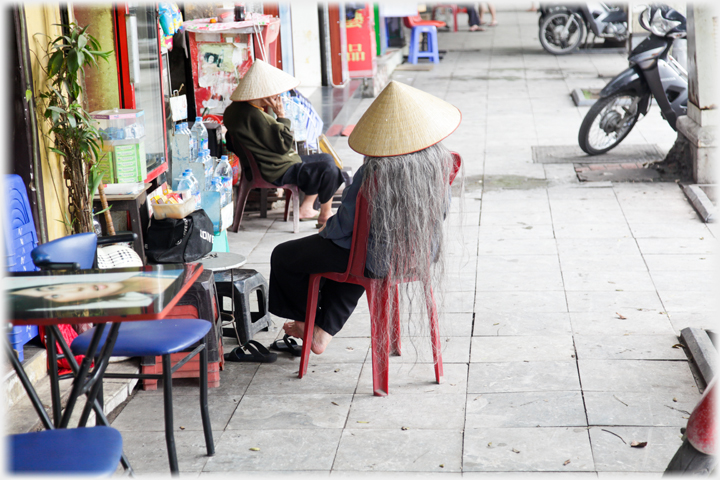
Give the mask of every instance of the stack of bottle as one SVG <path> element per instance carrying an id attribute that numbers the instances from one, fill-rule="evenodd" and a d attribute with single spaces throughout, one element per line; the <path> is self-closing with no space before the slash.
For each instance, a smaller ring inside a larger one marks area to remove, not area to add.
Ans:
<path id="1" fill-rule="evenodd" d="M 233 221 L 232 192 L 232 184 L 233 172 L 227 156 L 223 155 L 219 160 L 212 156 L 208 147 L 208 132 L 203 123 L 201 117 L 196 117 L 193 127 L 188 129 L 188 123 L 178 123 L 175 128 L 175 137 L 173 141 L 173 172 L 184 172 L 173 178 L 173 190 L 187 190 L 198 200 L 198 208 L 203 208 L 213 222 L 216 234 L 227 228 Z"/>

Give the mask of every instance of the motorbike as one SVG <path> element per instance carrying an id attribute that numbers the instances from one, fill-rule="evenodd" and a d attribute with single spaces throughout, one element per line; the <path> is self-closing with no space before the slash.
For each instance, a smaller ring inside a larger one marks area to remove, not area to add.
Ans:
<path id="1" fill-rule="evenodd" d="M 585 44 L 589 43 L 590 33 L 597 37 L 622 44 L 628 37 L 627 13 L 622 9 L 609 6 L 601 2 L 593 2 L 573 5 L 569 4 L 541 4 L 539 11 L 539 39 L 542 46 L 547 52 L 557 55 L 569 54 L 576 50 L 585 37 Z"/>
<path id="2" fill-rule="evenodd" d="M 667 466 L 664 476 L 675 476 L 681 474 L 688 474 L 708 476 L 714 472 L 717 465 L 717 444 L 715 438 L 716 431 L 715 424 L 715 414 L 716 396 L 715 387 L 718 379 L 713 379 L 706 389 L 701 399 L 691 414 L 686 427 L 683 431 L 683 443 Z"/>
<path id="3" fill-rule="evenodd" d="M 663 117 L 675 131 L 677 118 L 687 113 L 688 81 L 687 71 L 669 54 L 675 39 L 686 37 L 686 19 L 682 14 L 665 5 L 653 5 L 644 9 L 639 18 L 640 25 L 652 34 L 634 48 L 628 56 L 629 68 L 615 77 L 601 90 L 599 98 L 586 115 L 581 125 L 578 138 L 581 149 L 589 155 L 602 154 L 614 148 L 627 136 L 641 116 L 645 116 L 649 111 L 653 96 L 659 106 Z"/>

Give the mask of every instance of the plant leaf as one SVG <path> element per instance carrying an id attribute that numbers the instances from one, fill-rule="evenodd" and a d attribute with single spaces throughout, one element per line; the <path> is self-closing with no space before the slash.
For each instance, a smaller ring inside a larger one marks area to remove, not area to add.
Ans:
<path id="1" fill-rule="evenodd" d="M 90 186 L 90 193 L 89 191 L 90 196 L 89 198 L 93 197 L 98 187 L 102 180 L 104 173 L 99 173 L 95 167 L 90 170 L 92 177 L 92 182 Z"/>

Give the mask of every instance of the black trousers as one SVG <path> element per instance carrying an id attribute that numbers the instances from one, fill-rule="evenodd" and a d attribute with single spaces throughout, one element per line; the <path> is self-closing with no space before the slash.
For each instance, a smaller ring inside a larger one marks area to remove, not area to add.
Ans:
<path id="1" fill-rule="evenodd" d="M 280 179 L 272 183 L 279 186 L 286 184 L 296 184 L 307 195 L 312 195 L 317 194 L 321 204 L 331 200 L 334 194 L 343 182 L 342 173 L 335 163 L 332 156 L 326 153 L 320 153 L 316 154 L 301 156 L 302 162 L 294 164 L 286 171 Z"/>
<path id="2" fill-rule="evenodd" d="M 347 269 L 350 251 L 337 245 L 333 242 L 316 234 L 299 239 L 286 242 L 275 247 L 271 257 L 271 268 L 269 290 L 269 311 L 277 316 L 301 322 L 305 321 L 306 307 L 310 273 L 343 272 Z M 334 335 L 340 331 L 355 308 L 364 291 L 362 286 L 349 283 L 340 283 L 322 278 L 320 284 L 316 325 L 329 334 Z"/>
<path id="3" fill-rule="evenodd" d="M 475 8 L 474 4 L 459 4 L 458 7 L 466 7 L 469 18 L 468 16 L 468 22 L 469 26 L 473 26 L 480 25 L 480 19 L 477 11 Z"/>

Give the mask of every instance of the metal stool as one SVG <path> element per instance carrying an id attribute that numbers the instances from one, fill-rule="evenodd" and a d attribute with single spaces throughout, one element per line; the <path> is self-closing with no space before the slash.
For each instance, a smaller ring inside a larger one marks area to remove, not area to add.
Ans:
<path id="1" fill-rule="evenodd" d="M 271 322 L 268 306 L 268 284 L 262 275 L 254 269 L 232 269 L 215 273 L 214 277 L 219 300 L 219 306 L 221 314 L 226 323 L 232 323 L 234 328 L 223 328 L 223 335 L 237 338 L 239 345 L 243 345 L 253 338 L 254 334 L 261 330 L 267 330 Z M 256 292 L 259 310 L 255 312 L 251 311 L 250 305 L 251 293 Z M 224 298 L 231 298 L 231 310 L 224 310 Z"/>

